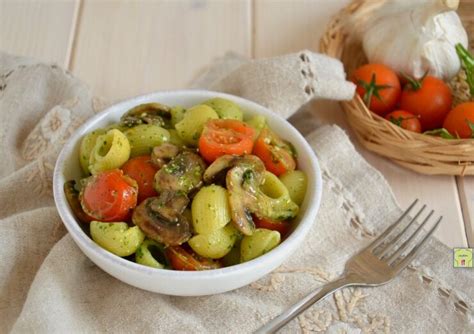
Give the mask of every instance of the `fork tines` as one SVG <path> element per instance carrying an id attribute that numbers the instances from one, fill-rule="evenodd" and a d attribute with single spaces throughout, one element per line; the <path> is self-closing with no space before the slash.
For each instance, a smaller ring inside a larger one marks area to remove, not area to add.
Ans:
<path id="1" fill-rule="evenodd" d="M 373 254 L 387 263 L 392 266 L 400 267 L 404 267 L 412 260 L 415 255 L 431 236 L 439 225 L 443 217 L 441 216 L 437 219 L 434 225 L 427 231 L 422 239 L 415 241 L 424 229 L 423 229 L 430 220 L 434 213 L 432 209 L 427 216 L 423 220 L 421 224 L 418 224 L 417 221 L 427 206 L 423 205 L 420 209 L 403 228 L 406 218 L 418 202 L 417 198 L 400 217 L 397 221 L 386 229 L 369 247 Z M 397 229 L 401 231 L 394 236 Z M 408 231 L 416 227 L 414 231 L 410 232 Z"/>

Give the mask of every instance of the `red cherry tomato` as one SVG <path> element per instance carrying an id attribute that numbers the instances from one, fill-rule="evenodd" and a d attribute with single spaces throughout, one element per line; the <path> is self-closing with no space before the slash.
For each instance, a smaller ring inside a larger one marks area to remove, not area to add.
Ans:
<path id="1" fill-rule="evenodd" d="M 399 79 L 396 73 L 385 65 L 379 64 L 366 64 L 356 69 L 352 75 L 352 80 L 357 86 L 356 93 L 362 98 L 369 109 L 379 115 L 384 115 L 394 109 L 399 100 L 401 92 L 401 87 Z"/>
<path id="2" fill-rule="evenodd" d="M 264 218 L 259 218 L 258 216 L 254 216 L 253 219 L 257 228 L 262 228 L 270 230 L 278 231 L 283 236 L 285 236 L 290 231 L 291 227 L 291 223 L 287 221 L 280 221 L 272 220 Z"/>
<path id="3" fill-rule="evenodd" d="M 239 155 L 249 154 L 252 152 L 254 131 L 253 129 L 241 121 L 228 119 L 209 120 L 205 126 L 199 140 L 199 150 L 204 159 L 209 163 L 211 163 L 219 157 L 226 154 Z"/>
<path id="4" fill-rule="evenodd" d="M 410 131 L 421 133 L 421 124 L 417 116 L 411 113 L 401 110 L 396 110 L 386 115 L 385 118 L 398 126 Z"/>
<path id="5" fill-rule="evenodd" d="M 468 102 L 460 104 L 450 111 L 444 121 L 443 126 L 448 132 L 454 136 L 458 136 L 461 138 L 473 138 L 474 114 L 474 102 Z"/>
<path id="6" fill-rule="evenodd" d="M 405 87 L 402 93 L 400 104 L 400 109 L 404 110 L 419 116 L 423 131 L 435 129 L 441 127 L 444 119 L 450 110 L 453 99 L 451 91 L 448 85 L 438 78 L 430 76 L 427 76 L 420 81 L 411 80 Z"/>
<path id="7" fill-rule="evenodd" d="M 129 176 L 137 182 L 138 186 L 138 203 L 149 197 L 157 196 L 157 193 L 154 188 L 154 177 L 156 173 L 159 169 L 152 164 L 150 155 L 146 155 L 144 156 L 139 156 L 131 159 L 125 163 L 122 167 L 124 174 Z"/>
<path id="8" fill-rule="evenodd" d="M 212 269 L 216 269 L 221 267 L 220 263 L 209 259 L 203 258 L 199 256 L 190 250 L 187 250 L 181 246 L 173 246 L 166 248 L 166 255 L 170 262 L 171 266 L 174 270 L 191 271 L 207 270 Z"/>
<path id="9" fill-rule="evenodd" d="M 79 198 L 83 209 L 85 213 L 96 220 L 107 222 L 115 222 L 127 220 L 131 211 L 137 205 L 137 185 L 135 181 L 128 176 L 124 176 L 121 170 L 115 169 L 113 170 L 105 171 L 93 176 L 89 177 L 85 186 L 80 193 Z"/>
<path id="10" fill-rule="evenodd" d="M 296 162 L 293 156 L 293 151 L 291 145 L 287 142 L 283 140 L 268 128 L 264 128 L 257 139 L 254 146 L 253 153 L 263 161 L 267 170 L 278 176 L 283 174 L 296 168 Z"/>

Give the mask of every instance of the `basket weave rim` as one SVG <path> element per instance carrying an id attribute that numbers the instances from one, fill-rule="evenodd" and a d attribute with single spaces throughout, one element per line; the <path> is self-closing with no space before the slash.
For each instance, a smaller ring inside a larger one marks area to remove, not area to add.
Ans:
<path id="1" fill-rule="evenodd" d="M 381 116 L 369 110 L 356 92 L 352 100 L 340 102 L 345 112 L 347 120 L 360 142 L 368 149 L 388 158 L 401 165 L 412 170 L 425 174 L 468 175 L 474 173 L 474 138 L 461 138 L 447 139 L 437 136 L 414 132 L 404 129 Z M 370 13 L 380 5 L 383 1 L 378 2 L 369 0 L 353 0 L 331 19 L 320 41 L 320 51 L 330 56 L 342 60 L 347 71 L 347 64 L 359 66 L 362 62 L 359 44 L 353 42 L 352 36 L 362 21 L 370 17 Z M 473 23 L 470 28 L 474 29 Z M 350 47 L 348 43 L 353 43 Z"/>

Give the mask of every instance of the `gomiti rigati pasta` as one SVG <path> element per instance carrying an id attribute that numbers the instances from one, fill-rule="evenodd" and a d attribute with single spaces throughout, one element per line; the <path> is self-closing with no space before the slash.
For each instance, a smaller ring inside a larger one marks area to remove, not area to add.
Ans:
<path id="1" fill-rule="evenodd" d="M 205 270 L 234 265 L 254 259 L 272 250 L 290 233 L 305 195 L 307 182 L 306 175 L 297 168 L 297 153 L 291 144 L 272 131 L 264 117 L 259 115 L 246 119 L 240 107 L 233 102 L 222 98 L 214 98 L 189 108 L 152 103 L 141 104 L 127 111 L 116 124 L 92 131 L 84 136 L 81 142 L 78 162 L 83 172 L 82 179 L 67 181 L 64 188 L 70 206 L 77 218 L 97 244 L 111 253 L 142 265 L 160 269 L 189 270 Z"/>

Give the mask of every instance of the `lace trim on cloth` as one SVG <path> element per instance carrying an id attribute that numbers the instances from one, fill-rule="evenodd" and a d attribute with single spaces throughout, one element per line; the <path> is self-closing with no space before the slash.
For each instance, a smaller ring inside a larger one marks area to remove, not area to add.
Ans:
<path id="1" fill-rule="evenodd" d="M 21 69 L 29 67 L 26 65 L 19 65 L 15 67 L 15 68 L 7 70 L 5 73 L 1 74 L 0 75 L 0 96 L 6 90 L 7 86 L 7 80 L 15 71 Z"/>
<path id="2" fill-rule="evenodd" d="M 71 119 L 71 111 L 67 108 L 58 105 L 51 109 L 41 120 L 35 127 L 25 141 L 23 146 L 22 153 L 23 158 L 28 161 L 32 161 L 37 159 L 52 147 L 53 145 L 57 145 L 59 139 L 64 137 L 70 127 Z"/>
<path id="3" fill-rule="evenodd" d="M 55 161 L 55 157 L 59 154 L 59 150 L 76 129 L 88 119 L 91 115 L 80 115 L 73 118 L 72 110 L 79 102 L 78 98 L 76 97 L 52 108 L 40 121 L 31 132 L 25 141 L 22 150 L 22 155 L 25 160 L 34 162 L 35 166 L 28 174 L 27 182 L 31 184 L 33 192 L 41 197 L 43 195 L 52 196 L 52 181 Z M 101 111 L 109 105 L 103 98 L 94 97 L 92 100 L 92 110 L 96 113 Z M 45 154 L 57 150 L 56 154 Z"/>
<path id="4" fill-rule="evenodd" d="M 319 304 L 309 309 L 297 318 L 299 326 L 303 333 L 315 333 L 319 332 L 334 333 L 340 333 L 341 331 L 347 333 L 390 333 L 390 319 L 387 315 L 367 313 L 362 306 L 363 301 L 368 295 L 362 293 L 361 288 L 347 288 L 336 292 L 333 296 L 335 308 L 321 308 Z M 320 268 L 287 268 L 283 267 L 276 270 L 264 278 L 251 284 L 251 288 L 255 289 L 261 292 L 278 291 L 282 291 L 286 277 L 290 274 L 310 274 L 315 280 L 325 284 L 335 278 Z M 271 315 L 264 316 L 258 312 L 257 317 L 264 323 L 268 322 L 273 316 Z"/>
<path id="5" fill-rule="evenodd" d="M 55 146 L 64 144 L 65 142 L 75 130 L 87 120 L 91 116 L 79 116 L 72 118 L 72 114 L 71 110 L 77 105 L 79 101 L 77 97 L 52 108 L 40 121 L 32 131 L 25 141 L 23 146 L 22 153 L 23 158 L 28 161 L 33 161 Z M 100 112 L 109 105 L 103 98 L 94 97 L 92 100 L 92 108 L 95 113 Z"/>
<path id="6" fill-rule="evenodd" d="M 301 53 L 299 57 L 301 61 L 300 65 L 301 69 L 301 75 L 304 82 L 304 92 L 308 95 L 308 99 L 310 99 L 314 96 L 315 92 L 314 83 L 315 83 L 314 79 L 315 77 L 314 70 L 309 57 L 305 52 Z"/>
<path id="7" fill-rule="evenodd" d="M 368 313 L 363 307 L 363 301 L 369 294 L 370 289 L 352 288 L 345 288 L 334 293 L 333 297 L 335 308 L 322 308 L 317 304 L 298 317 L 298 323 L 303 333 L 315 333 L 319 332 L 338 333 L 342 330 L 348 333 L 390 333 L 390 316 L 379 313 Z M 421 283 L 430 287 L 433 293 L 437 293 L 439 298 L 446 299 L 452 306 L 452 310 L 457 312 L 461 315 L 473 319 L 473 306 L 461 297 L 457 292 L 431 274 L 429 268 L 420 265 L 416 262 L 408 267 L 410 273 L 419 277 Z M 292 268 L 281 267 L 259 281 L 252 283 L 250 287 L 261 292 L 282 291 L 287 276 L 293 274 L 310 274 L 315 280 L 324 284 L 334 279 L 332 275 L 320 268 L 314 267 Z M 272 317 L 271 315 L 265 316 L 258 312 L 258 318 L 264 323 L 269 321 Z"/>
<path id="8" fill-rule="evenodd" d="M 362 209 L 359 206 L 353 196 L 342 184 L 337 178 L 332 177 L 329 171 L 323 168 L 322 172 L 322 176 L 328 188 L 336 194 L 341 201 L 339 205 L 346 213 L 349 218 L 349 222 L 350 226 L 359 238 L 371 238 L 375 236 L 374 232 L 367 228 L 363 223 L 365 216 Z"/>
<path id="9" fill-rule="evenodd" d="M 447 303 L 451 304 L 451 309 L 463 316 L 467 316 L 470 321 L 474 321 L 474 305 L 463 297 L 460 292 L 456 291 L 445 282 L 436 277 L 428 267 L 421 265 L 416 261 L 408 266 L 408 270 L 417 275 L 422 283 L 427 286 L 442 299 L 446 300 Z"/>

